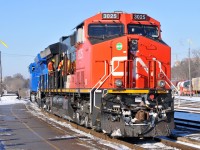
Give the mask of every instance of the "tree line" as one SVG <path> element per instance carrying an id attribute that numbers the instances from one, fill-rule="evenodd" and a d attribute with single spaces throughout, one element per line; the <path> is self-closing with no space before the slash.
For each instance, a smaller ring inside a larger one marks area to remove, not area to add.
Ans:
<path id="1" fill-rule="evenodd" d="M 19 73 L 16 74 L 12 76 L 8 76 L 4 77 L 2 86 L 3 90 L 6 90 L 8 92 L 16 92 L 16 93 L 18 92 L 21 97 L 28 97 L 29 95 L 29 83 L 30 79 L 26 79 Z"/>
<path id="2" fill-rule="evenodd" d="M 190 62 L 190 68 L 191 78 L 193 78 L 200 77 L 200 50 L 193 50 L 192 53 L 190 60 L 189 58 L 184 58 L 183 60 L 175 62 L 175 64 L 172 68 L 172 81 L 188 80 L 189 78 L 189 60 Z"/>

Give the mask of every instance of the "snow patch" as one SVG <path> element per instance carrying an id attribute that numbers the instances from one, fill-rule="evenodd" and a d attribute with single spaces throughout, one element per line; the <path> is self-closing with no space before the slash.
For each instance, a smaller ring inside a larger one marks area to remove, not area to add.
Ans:
<path id="1" fill-rule="evenodd" d="M 200 141 L 200 134 L 189 134 L 191 135 L 186 135 L 186 137 L 193 140 Z"/>
<path id="2" fill-rule="evenodd" d="M 200 97 L 196 97 L 184 96 L 175 96 L 176 99 L 180 99 L 183 100 L 181 99 L 192 101 L 200 101 Z"/>
<path id="3" fill-rule="evenodd" d="M 153 149 L 151 150 L 156 149 L 166 149 L 166 145 L 162 143 L 155 143 L 151 142 L 153 143 L 144 143 L 139 146 L 141 146 L 146 149 Z M 178 149 L 173 147 L 167 146 L 167 149 L 176 150 L 180 150 Z"/>
<path id="4" fill-rule="evenodd" d="M 121 131 L 120 129 L 117 129 L 113 131 L 111 135 L 113 137 L 118 137 L 122 136 Z"/>
<path id="5" fill-rule="evenodd" d="M 45 121 L 54 126 L 57 126 L 54 124 L 59 124 L 59 125 L 67 128 L 74 132 L 78 133 L 78 137 L 80 136 L 83 137 L 83 136 L 92 139 L 90 140 L 94 140 L 96 141 L 100 144 L 102 144 L 106 146 L 108 146 L 114 149 L 119 150 L 130 150 L 130 148 L 126 147 L 126 146 L 115 143 L 112 143 L 102 139 L 95 137 L 92 135 L 84 132 L 77 129 L 76 129 L 69 124 L 65 122 L 58 121 L 52 118 L 46 117 L 37 106 L 36 104 L 30 103 L 30 106 L 34 109 L 32 110 L 29 109 L 29 110 L 33 115 Z M 80 139 L 86 141 L 90 142 L 89 141 L 89 140 L 84 138 L 78 138 Z M 77 139 L 77 135 L 76 133 L 76 137 Z M 63 139 L 65 137 L 64 135 Z M 68 139 L 70 137 L 69 135 Z M 71 138 L 73 137 L 72 135 Z"/>
<path id="6" fill-rule="evenodd" d="M 21 100 L 17 99 L 17 96 L 2 96 L 4 97 L 0 97 L 0 105 L 10 105 L 19 103 L 23 103 L 25 104 L 30 100 L 24 99 L 19 99 Z"/>

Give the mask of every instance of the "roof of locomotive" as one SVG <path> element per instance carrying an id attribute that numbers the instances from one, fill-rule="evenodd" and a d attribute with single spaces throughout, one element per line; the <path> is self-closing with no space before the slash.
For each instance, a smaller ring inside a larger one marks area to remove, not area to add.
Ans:
<path id="1" fill-rule="evenodd" d="M 45 58 L 41 58 L 41 57 L 40 53 L 38 53 L 34 60 L 36 63 L 39 63 L 46 60 Z"/>
<path id="2" fill-rule="evenodd" d="M 118 11 L 117 12 L 109 13 L 104 13 L 100 12 L 93 16 L 89 18 L 85 19 L 86 20 L 75 27 L 77 28 L 82 25 L 86 23 L 86 24 L 93 23 L 97 23 L 97 22 L 101 23 L 113 21 L 111 22 L 115 23 L 119 23 L 132 24 L 130 23 L 138 24 L 155 25 L 160 26 L 160 22 L 155 19 L 151 17 L 146 14 L 134 13 L 129 13 Z"/>
<path id="3" fill-rule="evenodd" d="M 63 51 L 62 48 L 62 43 L 58 42 L 50 45 L 42 51 L 40 53 L 41 58 L 47 58 L 48 56 L 57 54 Z"/>

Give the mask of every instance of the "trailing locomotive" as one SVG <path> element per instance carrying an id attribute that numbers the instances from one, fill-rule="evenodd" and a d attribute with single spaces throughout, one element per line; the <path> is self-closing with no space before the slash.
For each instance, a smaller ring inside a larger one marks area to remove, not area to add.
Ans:
<path id="1" fill-rule="evenodd" d="M 59 42 L 48 46 L 46 49 L 40 52 L 41 58 L 46 58 L 48 64 L 53 62 L 53 71 L 41 74 L 39 84 L 37 100 L 43 108 L 52 113 L 79 124 L 96 130 L 105 132 L 111 136 L 136 137 L 151 137 L 160 135 L 165 136 L 169 135 L 174 126 L 174 106 L 170 88 L 171 68 L 171 49 L 162 39 L 161 34 L 160 23 L 146 14 L 130 14 L 122 12 L 115 12 L 113 13 L 99 13 L 85 20 L 75 28 L 75 32 L 71 35 L 60 38 Z"/>
<path id="2" fill-rule="evenodd" d="M 41 58 L 40 54 L 37 54 L 37 55 L 34 60 L 34 62 L 29 65 L 28 70 L 29 68 L 29 73 L 31 74 L 30 81 L 30 99 L 33 103 L 36 99 L 36 96 L 39 89 L 39 84 L 40 76 L 43 74 L 47 74 L 48 72 L 47 65 L 46 65 L 47 63 L 45 58 Z"/>

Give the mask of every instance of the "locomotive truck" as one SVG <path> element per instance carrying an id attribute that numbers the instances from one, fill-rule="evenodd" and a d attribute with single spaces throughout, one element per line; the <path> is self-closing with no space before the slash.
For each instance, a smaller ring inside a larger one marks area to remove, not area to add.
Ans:
<path id="1" fill-rule="evenodd" d="M 174 127 L 174 100 L 172 96 L 170 87 L 171 71 L 171 49 L 162 39 L 160 22 L 145 14 L 117 12 L 111 13 L 99 13 L 85 20 L 75 27 L 74 33 L 70 35 L 61 37 L 59 42 L 50 45 L 42 51 L 40 53 L 41 58 L 46 58 L 46 66 L 50 61 L 55 60 L 53 74 L 44 73 L 40 75 L 40 79 L 38 83 L 39 87 L 36 98 L 41 107 L 47 111 L 83 126 L 104 132 L 111 136 L 134 137 L 144 137 L 165 136 L 170 135 L 171 131 Z M 61 70 L 58 69 L 60 61 L 64 61 Z"/>

